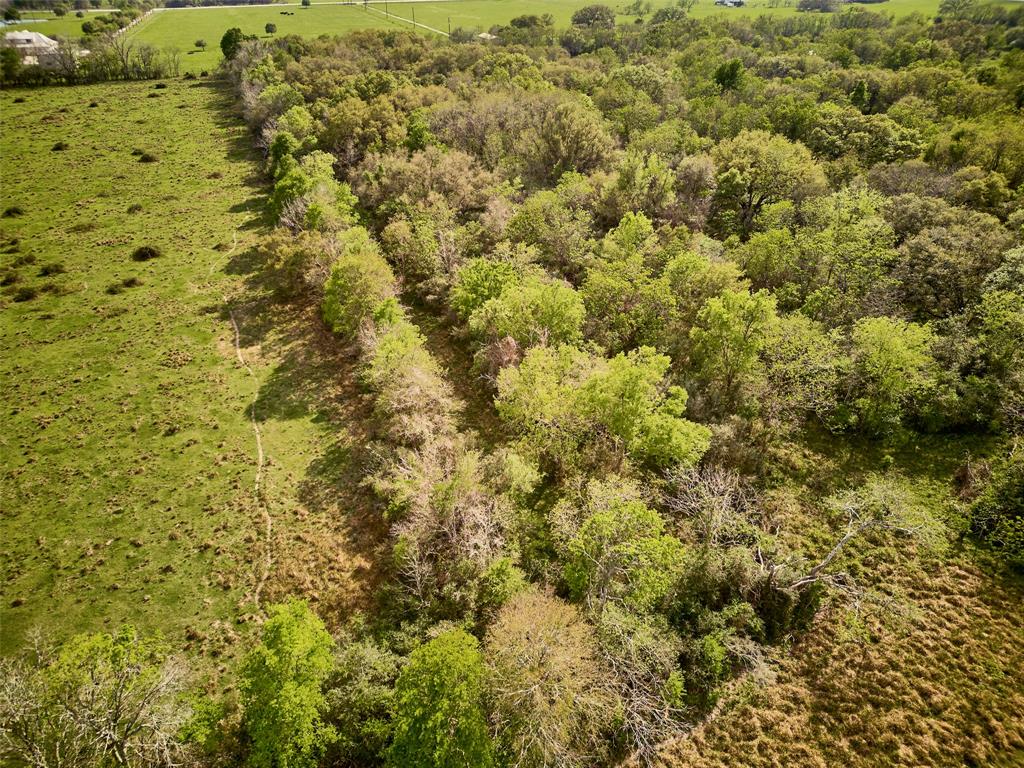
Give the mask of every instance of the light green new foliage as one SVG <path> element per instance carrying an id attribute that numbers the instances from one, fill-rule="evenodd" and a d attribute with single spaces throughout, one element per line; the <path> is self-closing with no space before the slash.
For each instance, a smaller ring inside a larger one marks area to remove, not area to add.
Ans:
<path id="1" fill-rule="evenodd" d="M 469 261 L 458 271 L 455 283 L 451 291 L 450 304 L 457 313 L 465 319 L 490 299 L 498 298 L 504 290 L 518 282 L 519 272 L 512 263 L 483 258 L 476 258 Z"/>
<path id="2" fill-rule="evenodd" d="M 302 768 L 316 765 L 321 752 L 335 737 L 333 729 L 322 722 L 321 716 L 326 704 L 322 686 L 333 667 L 333 641 L 319 618 L 302 601 L 294 600 L 270 607 L 269 618 L 263 627 L 261 642 L 247 657 L 242 670 L 241 692 L 244 709 L 244 725 L 251 741 L 249 764 L 255 768 Z"/>
<path id="3" fill-rule="evenodd" d="M 708 448 L 709 430 L 682 418 L 687 396 L 683 389 L 665 385 L 670 359 L 647 346 L 608 360 L 590 355 L 572 347 L 564 346 L 556 349 L 542 347 L 531 350 L 517 368 L 506 368 L 499 377 L 497 407 L 502 418 L 521 434 L 534 450 L 564 464 L 570 464 L 584 451 L 602 437 L 609 438 L 634 459 L 657 466 L 695 463 Z"/>
<path id="4" fill-rule="evenodd" d="M 882 434 L 899 427 L 905 412 L 916 398 L 933 389 L 937 385 L 938 366 L 930 351 L 935 339 L 931 330 L 926 326 L 885 317 L 862 319 L 855 325 L 851 335 L 853 346 L 852 355 L 854 375 L 860 396 L 853 402 L 860 418 L 862 427 L 869 431 Z"/>
<path id="5" fill-rule="evenodd" d="M 333 332 L 351 338 L 357 333 L 362 323 L 372 317 L 390 299 L 395 298 L 395 276 L 367 231 L 361 227 L 354 227 L 338 237 L 342 248 L 341 254 L 332 267 L 325 289 L 322 310 L 324 320 Z"/>
<path id="6" fill-rule="evenodd" d="M 282 222 L 301 229 L 330 231 L 339 229 L 353 222 L 355 218 L 353 210 L 357 202 L 348 185 L 336 180 L 333 169 L 333 155 L 315 150 L 302 158 L 297 165 L 291 165 L 277 180 L 270 202 L 271 213 Z M 293 215 L 294 220 L 284 221 L 290 206 L 301 205 L 298 217 Z"/>
<path id="7" fill-rule="evenodd" d="M 185 682 L 185 667 L 169 654 L 169 646 L 159 637 L 140 637 L 132 626 L 124 625 L 115 633 L 77 634 L 58 649 L 39 641 L 25 659 L 0 659 L 0 759 L 13 766 L 95 766 L 99 768 L 181 764 L 183 756 L 175 737 L 186 721 L 188 708 L 179 696 Z"/>
<path id="8" fill-rule="evenodd" d="M 521 283 L 507 286 L 498 298 L 489 300 L 470 317 L 470 327 L 475 333 L 494 339 L 512 337 L 522 348 L 544 343 L 553 345 L 579 342 L 582 338 L 582 328 L 586 313 L 581 295 L 566 282 L 529 277 Z"/>
<path id="9" fill-rule="evenodd" d="M 664 532 L 664 521 L 657 512 L 649 509 L 641 502 L 623 500 L 596 511 L 587 518 L 574 538 L 569 542 L 565 577 L 574 597 L 600 606 L 610 600 L 623 602 L 627 607 L 643 612 L 655 610 L 675 584 L 681 571 L 684 548 L 682 542 Z"/>
<path id="10" fill-rule="evenodd" d="M 489 768 L 494 764 L 493 748 L 481 702 L 484 668 L 477 640 L 462 629 L 454 629 L 440 635 L 413 652 L 397 680 L 393 742 L 387 756 L 387 764 L 393 768 Z"/>
<path id="11" fill-rule="evenodd" d="M 759 371 L 758 354 L 776 320 L 776 303 L 772 294 L 762 291 L 751 294 L 746 291 L 727 289 L 718 296 L 708 300 L 697 316 L 696 324 L 690 334 L 702 378 L 717 389 L 711 393 L 721 405 L 730 408 L 737 403 L 743 383 Z"/>

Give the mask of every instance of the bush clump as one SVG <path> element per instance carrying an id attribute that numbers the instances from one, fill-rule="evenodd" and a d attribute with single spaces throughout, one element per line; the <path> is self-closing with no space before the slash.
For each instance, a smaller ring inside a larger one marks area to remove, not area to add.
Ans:
<path id="1" fill-rule="evenodd" d="M 144 163 L 154 163 L 158 161 L 158 157 L 154 154 L 147 152 L 143 152 L 139 157 L 139 162 Z"/>
<path id="2" fill-rule="evenodd" d="M 52 146 L 52 151 L 64 151 L 70 148 L 70 144 L 63 141 L 59 141 Z"/>
<path id="3" fill-rule="evenodd" d="M 168 87 L 166 83 L 161 82 L 154 84 L 154 89 L 165 89 Z"/>
<path id="4" fill-rule="evenodd" d="M 160 257 L 162 254 L 158 247 L 147 245 L 136 248 L 131 257 L 133 261 L 141 262 Z"/>
<path id="5" fill-rule="evenodd" d="M 25 212 L 24 209 L 19 206 L 10 206 L 4 210 L 2 216 L 5 218 L 10 218 L 22 216 Z"/>
<path id="6" fill-rule="evenodd" d="M 39 292 L 37 288 L 33 286 L 24 286 L 16 291 L 14 295 L 14 301 L 19 302 L 25 302 L 34 299 L 38 296 Z"/>
<path id="7" fill-rule="evenodd" d="M 52 262 L 42 266 L 39 272 L 39 276 L 44 277 L 66 273 L 67 270 L 63 264 L 59 262 Z"/>
<path id="8" fill-rule="evenodd" d="M 127 213 L 131 214 L 140 212 L 143 210 L 143 206 L 138 203 L 134 203 L 127 208 Z"/>

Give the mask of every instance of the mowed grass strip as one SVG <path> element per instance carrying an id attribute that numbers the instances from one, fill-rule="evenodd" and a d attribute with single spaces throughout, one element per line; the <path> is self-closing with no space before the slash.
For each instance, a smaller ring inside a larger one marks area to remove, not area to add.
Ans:
<path id="1" fill-rule="evenodd" d="M 4 430 L 0 432 L 0 652 L 18 650 L 33 627 L 59 638 L 126 622 L 157 630 L 192 650 L 217 656 L 231 655 L 236 635 L 250 625 L 238 622 L 257 611 L 252 592 L 261 578 L 267 539 L 261 506 L 253 499 L 257 457 L 249 408 L 255 403 L 267 459 L 263 494 L 276 526 L 273 529 L 273 571 L 263 592 L 268 599 L 305 585 L 321 594 L 359 589 L 352 574 L 370 572 L 372 561 L 351 556 L 345 548 L 355 535 L 345 526 L 355 503 L 333 484 L 353 489 L 348 458 L 354 443 L 338 410 L 346 404 L 332 389 L 341 364 L 299 342 L 307 336 L 313 319 L 269 302 L 270 291 L 254 282 L 252 248 L 262 231 L 263 192 L 247 129 L 230 113 L 231 99 L 208 81 L 168 81 L 162 89 L 149 82 L 2 92 L 0 271 L 0 379 L 3 381 Z M 255 376 L 237 362 L 229 307 L 239 324 L 243 353 Z M 310 557 L 320 558 L 313 581 L 303 579 Z M 327 397 L 342 403 L 330 414 L 322 408 Z"/>

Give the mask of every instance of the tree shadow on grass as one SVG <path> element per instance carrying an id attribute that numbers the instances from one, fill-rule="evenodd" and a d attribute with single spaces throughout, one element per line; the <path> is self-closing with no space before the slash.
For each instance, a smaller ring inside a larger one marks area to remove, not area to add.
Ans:
<path id="1" fill-rule="evenodd" d="M 306 444 L 314 453 L 301 476 L 286 488 L 286 502 L 274 511 L 282 518 L 274 528 L 274 567 L 267 585 L 268 600 L 298 594 L 317 604 L 318 612 L 333 624 L 343 621 L 354 609 L 368 604 L 387 562 L 387 527 L 377 499 L 363 481 L 372 460 L 369 447 L 373 437 L 372 408 L 359 387 L 356 350 L 344 345 L 323 326 L 315 300 L 286 301 L 281 298 L 280 283 L 268 251 L 259 244 L 232 253 L 223 271 L 242 278 L 241 288 L 216 309 L 236 335 L 244 357 L 260 379 L 260 387 L 247 415 L 264 424 L 281 421 L 310 420 L 313 434 Z M 209 83 L 218 93 L 218 118 L 225 129 L 233 129 L 227 156 L 252 162 L 254 153 L 250 132 L 240 129 L 232 95 L 224 83 Z M 231 210 L 254 214 L 241 228 L 266 232 L 273 226 L 264 212 L 264 196 L 256 194 Z M 265 180 L 252 178 L 245 184 L 265 188 Z M 271 457 L 277 447 L 267 444 Z"/>

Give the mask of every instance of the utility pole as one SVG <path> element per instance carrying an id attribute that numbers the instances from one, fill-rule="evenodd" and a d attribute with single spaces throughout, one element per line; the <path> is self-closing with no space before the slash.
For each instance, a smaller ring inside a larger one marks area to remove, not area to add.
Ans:
<path id="1" fill-rule="evenodd" d="M 414 30 L 416 26 L 415 15 L 415 6 L 413 5 L 411 6 L 412 10 L 412 23 Z"/>
<path id="2" fill-rule="evenodd" d="M 448 35 L 450 39 L 451 33 L 451 26 L 450 15 L 448 18 Z"/>

